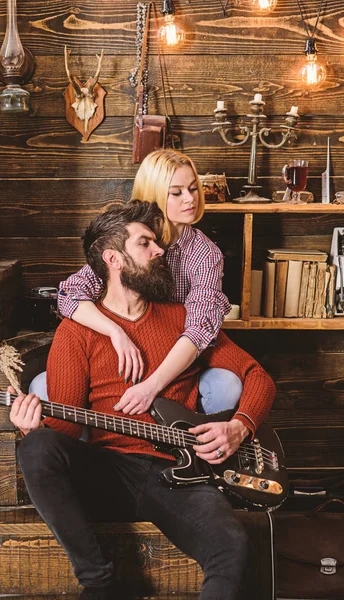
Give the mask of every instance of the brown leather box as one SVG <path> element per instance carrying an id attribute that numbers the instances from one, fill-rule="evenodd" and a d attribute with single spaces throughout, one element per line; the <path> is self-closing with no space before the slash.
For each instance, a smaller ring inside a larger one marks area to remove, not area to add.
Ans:
<path id="1" fill-rule="evenodd" d="M 325 504 L 307 512 L 278 511 L 273 515 L 275 543 L 276 580 L 276 594 L 278 599 L 329 600 L 344 600 L 344 503 L 340 500 L 328 500 Z"/>

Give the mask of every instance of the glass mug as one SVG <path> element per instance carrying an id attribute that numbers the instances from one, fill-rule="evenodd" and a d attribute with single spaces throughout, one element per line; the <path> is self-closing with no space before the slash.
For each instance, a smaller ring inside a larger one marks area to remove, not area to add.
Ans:
<path id="1" fill-rule="evenodd" d="M 282 175 L 284 180 L 287 184 L 286 196 L 288 192 L 289 199 L 291 203 L 301 203 L 300 192 L 306 188 L 308 171 L 309 161 L 301 159 L 295 159 L 290 161 L 282 168 Z"/>

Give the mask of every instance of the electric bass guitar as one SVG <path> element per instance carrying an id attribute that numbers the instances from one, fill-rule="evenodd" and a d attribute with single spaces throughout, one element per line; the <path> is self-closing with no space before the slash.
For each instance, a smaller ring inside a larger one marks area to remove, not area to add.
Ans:
<path id="1" fill-rule="evenodd" d="M 171 488 L 203 483 L 215 485 L 223 492 L 234 495 L 244 503 L 266 509 L 276 509 L 285 499 L 288 492 L 288 477 L 284 462 L 283 450 L 277 434 L 270 426 L 263 424 L 257 431 L 254 440 L 245 440 L 234 454 L 219 465 L 211 465 L 197 456 L 192 448 L 197 442 L 196 436 L 187 430 L 191 427 L 208 422 L 229 421 L 233 413 L 226 411 L 209 415 L 193 412 L 171 400 L 158 397 L 153 402 L 150 412 L 157 424 L 149 423 L 134 419 L 109 415 L 89 410 L 41 400 L 43 415 L 146 440 L 154 444 L 155 448 L 173 455 L 177 459 L 161 472 L 161 480 Z M 0 404 L 10 406 L 16 396 L 7 392 L 0 392 Z"/>

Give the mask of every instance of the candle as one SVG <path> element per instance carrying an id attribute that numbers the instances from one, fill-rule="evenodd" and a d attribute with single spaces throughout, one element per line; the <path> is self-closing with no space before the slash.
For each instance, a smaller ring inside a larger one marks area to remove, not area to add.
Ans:
<path id="1" fill-rule="evenodd" d="M 257 94 L 254 95 L 254 101 L 258 103 L 258 102 L 262 102 L 262 94 L 257 93 Z"/>
<path id="2" fill-rule="evenodd" d="M 224 320 L 235 320 L 240 318 L 240 306 L 238 305 L 233 304 L 230 312 L 225 315 Z"/>
<path id="3" fill-rule="evenodd" d="M 290 113 L 288 114 L 298 116 L 298 106 L 292 106 L 290 110 Z"/>
<path id="4" fill-rule="evenodd" d="M 224 101 L 220 100 L 218 100 L 217 103 L 217 110 L 224 110 Z"/>

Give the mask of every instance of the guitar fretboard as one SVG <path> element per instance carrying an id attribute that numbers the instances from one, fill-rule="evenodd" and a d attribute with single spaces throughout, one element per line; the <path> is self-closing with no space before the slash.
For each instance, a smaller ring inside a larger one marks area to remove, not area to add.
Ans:
<path id="1" fill-rule="evenodd" d="M 96 412 L 86 409 L 45 401 L 41 401 L 43 415 L 79 424 L 86 425 L 120 434 L 147 440 L 155 444 L 165 444 L 169 446 L 180 447 L 184 447 L 191 446 L 197 443 L 196 436 L 184 430 L 145 422 L 127 418 L 118 417 Z M 0 392 L 0 403 L 8 405 L 12 404 L 16 396 L 7 392 Z"/>

